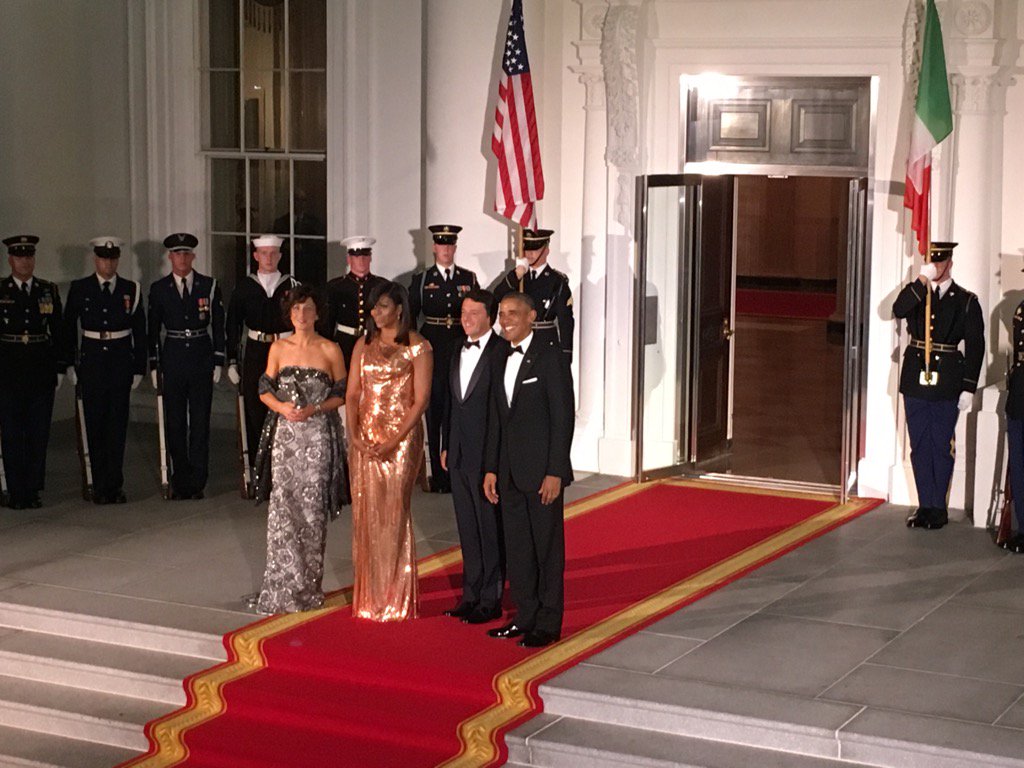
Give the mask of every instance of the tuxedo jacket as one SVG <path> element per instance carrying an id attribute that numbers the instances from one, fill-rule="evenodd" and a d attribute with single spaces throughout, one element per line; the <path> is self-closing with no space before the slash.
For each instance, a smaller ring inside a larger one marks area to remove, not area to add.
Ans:
<path id="1" fill-rule="evenodd" d="M 504 383 L 504 372 L 509 356 L 497 368 L 498 376 L 492 392 L 485 459 L 485 472 L 496 472 L 501 486 L 513 482 L 521 492 L 538 491 L 546 475 L 558 476 L 566 487 L 573 479 L 570 455 L 575 420 L 572 381 L 566 356 L 558 347 L 540 342 L 535 335 L 516 376 L 511 404 L 507 398 Z"/>
<path id="2" fill-rule="evenodd" d="M 469 474 L 479 474 L 483 467 L 491 403 L 491 392 L 494 387 L 502 387 L 504 365 L 508 355 L 509 343 L 493 331 L 471 375 L 464 398 L 462 392 L 460 367 L 464 348 L 460 343 L 452 357 L 447 383 L 450 393 L 442 427 L 441 449 L 448 451 L 447 464 L 449 469 L 459 469 Z"/>

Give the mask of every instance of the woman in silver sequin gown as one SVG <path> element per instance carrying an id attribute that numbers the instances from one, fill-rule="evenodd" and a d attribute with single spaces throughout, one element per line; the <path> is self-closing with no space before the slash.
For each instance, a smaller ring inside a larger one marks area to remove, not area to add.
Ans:
<path id="1" fill-rule="evenodd" d="M 342 406 L 346 375 L 340 347 L 314 332 L 320 300 L 310 287 L 302 286 L 293 290 L 284 306 L 296 331 L 293 336 L 273 342 L 266 372 L 260 383 L 261 400 L 271 409 L 261 437 L 257 469 L 257 499 L 264 498 L 270 485 L 267 542 L 267 564 L 256 610 L 266 614 L 309 610 L 323 606 L 322 584 L 327 521 L 337 516 L 345 499 L 344 451 L 338 408 Z"/>

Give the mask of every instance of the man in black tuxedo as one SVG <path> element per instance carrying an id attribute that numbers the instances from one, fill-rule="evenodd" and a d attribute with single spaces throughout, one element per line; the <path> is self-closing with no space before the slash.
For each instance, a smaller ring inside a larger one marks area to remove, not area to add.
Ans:
<path id="1" fill-rule="evenodd" d="M 519 644 L 526 647 L 543 647 L 560 639 L 564 602 L 564 488 L 573 480 L 570 452 L 574 428 L 574 400 L 567 356 L 558 347 L 538 342 L 531 327 L 537 315 L 533 301 L 527 294 L 511 293 L 500 300 L 499 322 L 511 348 L 502 370 L 502 378 L 493 389 L 485 459 L 484 493 L 493 504 L 501 500 L 510 590 L 518 613 L 512 622 L 487 633 L 494 638 L 524 637 Z"/>
<path id="2" fill-rule="evenodd" d="M 497 314 L 496 300 L 489 291 L 475 289 L 466 294 L 462 300 L 460 322 L 466 337 L 453 353 L 447 383 L 450 393 L 441 432 L 442 440 L 440 458 L 442 467 L 449 473 L 463 559 L 462 595 L 458 606 L 444 613 L 462 619 L 465 623 L 480 624 L 500 618 L 503 583 L 499 510 L 483 494 L 483 462 L 492 389 L 500 388 L 509 344 L 491 330 Z"/>

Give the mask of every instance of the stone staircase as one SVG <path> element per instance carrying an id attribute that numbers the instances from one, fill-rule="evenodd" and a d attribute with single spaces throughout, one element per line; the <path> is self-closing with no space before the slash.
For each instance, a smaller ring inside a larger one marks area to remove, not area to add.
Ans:
<path id="1" fill-rule="evenodd" d="M 108 768 L 142 753 L 147 747 L 143 724 L 185 704 L 182 678 L 226 659 L 219 634 L 185 630 L 106 616 L 89 615 L 0 600 L 0 766 L 26 766 L 54 768 Z"/>
<path id="2" fill-rule="evenodd" d="M 891 768 L 1024 768 L 1024 730 L 988 726 L 726 686 L 696 681 L 664 678 L 641 673 L 582 665 L 570 669 L 539 688 L 545 712 L 507 735 L 510 766 L 543 768 L 648 766 L 660 768 L 863 768 L 870 765 Z"/>

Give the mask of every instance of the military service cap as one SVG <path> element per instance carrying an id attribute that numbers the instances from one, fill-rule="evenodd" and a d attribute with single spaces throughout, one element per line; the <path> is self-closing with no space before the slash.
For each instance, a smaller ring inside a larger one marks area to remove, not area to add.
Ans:
<path id="1" fill-rule="evenodd" d="M 121 249 L 124 244 L 123 240 L 119 238 L 111 236 L 101 236 L 91 240 L 90 244 L 93 248 L 94 254 L 102 258 L 119 258 Z"/>
<path id="2" fill-rule="evenodd" d="M 445 224 L 443 225 L 432 225 L 427 228 L 432 233 L 433 243 L 441 245 L 453 245 L 457 244 L 458 234 L 462 230 L 462 226 Z"/>
<path id="3" fill-rule="evenodd" d="M 932 241 L 929 248 L 930 261 L 934 263 L 948 260 L 952 257 L 953 249 L 959 244 L 955 242 Z"/>
<path id="4" fill-rule="evenodd" d="M 522 237 L 524 250 L 529 251 L 539 250 L 548 245 L 551 237 L 554 234 L 554 230 L 546 229 L 523 229 Z"/>
<path id="5" fill-rule="evenodd" d="M 19 235 L 4 239 L 2 242 L 7 247 L 9 255 L 18 256 L 32 256 L 37 252 L 35 247 L 39 240 L 39 237 L 32 235 Z"/>
<path id="6" fill-rule="evenodd" d="M 264 235 L 259 237 L 254 238 L 252 242 L 254 248 L 269 247 L 280 248 L 284 241 L 281 237 L 274 235 Z"/>
<path id="7" fill-rule="evenodd" d="M 193 251 L 199 242 L 197 237 L 189 233 L 176 233 L 170 235 L 164 239 L 163 244 L 166 249 L 173 252 L 180 251 L 185 251 L 189 252 Z"/>
<path id="8" fill-rule="evenodd" d="M 341 245 L 346 248 L 348 255 L 357 256 L 362 256 L 371 255 L 372 251 L 372 247 L 376 241 L 374 238 L 363 236 L 353 236 L 340 240 Z"/>

